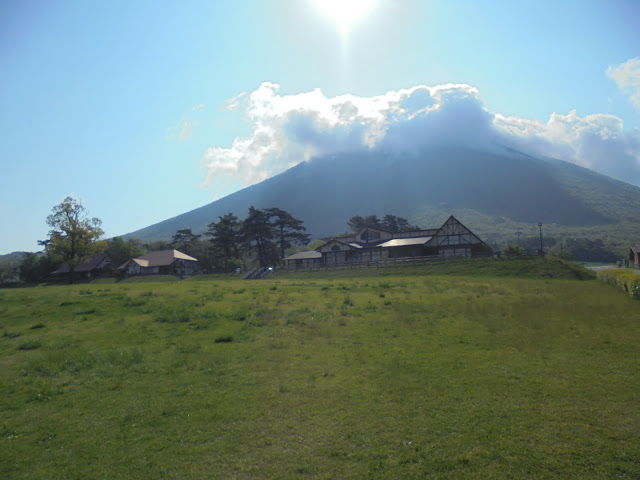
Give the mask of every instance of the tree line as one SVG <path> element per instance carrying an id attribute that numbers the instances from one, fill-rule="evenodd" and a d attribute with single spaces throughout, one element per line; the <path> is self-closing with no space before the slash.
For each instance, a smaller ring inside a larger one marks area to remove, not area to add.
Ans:
<path id="1" fill-rule="evenodd" d="M 262 267 L 279 264 L 288 249 L 294 246 L 306 245 L 309 241 L 309 235 L 305 233 L 306 229 L 302 220 L 297 219 L 290 213 L 279 208 L 271 208 L 261 209 L 250 206 L 246 219 L 242 220 L 232 213 L 220 216 L 218 221 L 210 223 L 204 235 L 194 234 L 191 229 L 178 230 L 168 245 L 198 259 L 207 271 L 228 272 L 256 264 Z"/>
<path id="2" fill-rule="evenodd" d="M 160 240 L 148 243 L 132 238 L 126 240 L 119 237 L 107 240 L 100 240 L 104 233 L 99 218 L 89 218 L 83 205 L 72 197 L 67 197 L 59 204 L 54 206 L 46 221 L 50 229 L 47 239 L 38 242 L 43 248 L 42 253 L 28 253 L 22 258 L 17 269 L 21 280 L 25 283 L 39 283 L 46 280 L 52 272 L 65 263 L 69 266 L 68 281 L 72 283 L 76 267 L 87 260 L 92 255 L 106 251 L 115 267 L 149 252 L 174 248 L 198 259 L 201 268 L 206 272 L 230 272 L 239 268 L 244 269 L 254 265 L 263 267 L 279 264 L 289 248 L 307 244 L 310 240 L 302 221 L 296 218 L 290 213 L 279 208 L 249 208 L 247 217 L 243 220 L 231 213 L 219 217 L 218 221 L 210 223 L 204 234 L 196 234 L 190 229 L 181 229 L 174 234 L 170 242 Z M 6 268 L 1 271 L 0 280 L 4 281 L 13 274 Z"/>
<path id="3" fill-rule="evenodd" d="M 406 218 L 396 216 L 391 214 L 387 214 L 380 218 L 376 215 L 368 215 L 364 217 L 357 215 L 352 217 L 348 220 L 347 224 L 353 233 L 357 233 L 367 227 L 379 228 L 390 233 L 397 233 L 409 231 L 420 230 L 420 227 L 410 224 Z"/>
<path id="4" fill-rule="evenodd" d="M 26 253 L 17 265 L 0 265 L 0 285 L 13 281 L 18 275 L 22 282 L 31 284 L 43 282 L 59 267 L 65 263 L 69 265 L 68 281 L 72 281 L 75 268 L 93 254 L 106 252 L 116 267 L 131 259 L 149 252 L 174 248 L 198 259 L 201 269 L 205 272 L 230 272 L 255 266 L 265 267 L 279 264 L 289 249 L 307 245 L 310 239 L 303 222 L 281 208 L 249 208 L 246 218 L 242 220 L 232 213 L 220 216 L 217 221 L 209 223 L 204 233 L 196 234 L 190 229 L 177 230 L 170 241 L 160 240 L 146 243 L 136 238 L 123 239 L 118 237 L 102 241 L 103 232 L 99 218 L 89 218 L 83 205 L 72 197 L 68 197 L 53 208 L 46 221 L 50 229 L 47 239 L 38 242 L 43 248 L 42 253 Z M 580 261 L 595 261 L 608 262 L 617 261 L 618 255 L 600 239 L 567 239 L 563 241 L 550 237 L 544 237 L 544 249 L 549 253 Z M 356 233 L 367 227 L 377 228 L 393 233 L 419 230 L 419 226 L 411 225 L 407 219 L 389 214 L 379 217 L 375 215 L 353 216 L 346 222 L 351 232 Z M 517 244 L 510 242 L 504 250 L 512 253 L 525 249 L 539 249 L 539 237 L 532 236 L 520 239 Z M 312 249 L 324 242 L 318 239 L 307 247 Z"/>
<path id="5" fill-rule="evenodd" d="M 550 236 L 543 236 L 542 250 L 551 255 L 560 257 L 566 260 L 585 262 L 593 262 L 612 263 L 626 257 L 626 253 L 621 255 L 619 251 L 617 254 L 612 246 L 606 244 L 602 239 L 580 238 L 573 238 L 563 239 Z M 528 251 L 536 251 L 540 249 L 540 238 L 535 236 L 521 238 L 520 241 L 511 241 L 506 244 L 503 249 L 507 255 L 518 255 Z"/>

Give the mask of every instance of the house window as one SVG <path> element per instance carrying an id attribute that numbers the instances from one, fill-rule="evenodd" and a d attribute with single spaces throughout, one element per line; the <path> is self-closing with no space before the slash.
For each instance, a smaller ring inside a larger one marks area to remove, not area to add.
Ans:
<path id="1" fill-rule="evenodd" d="M 361 241 L 363 241 L 367 243 L 369 243 L 380 240 L 381 237 L 380 232 L 375 231 L 367 229 L 360 236 Z"/>
<path id="2" fill-rule="evenodd" d="M 336 245 L 335 245 L 330 249 L 333 251 L 340 251 L 340 246 Z"/>

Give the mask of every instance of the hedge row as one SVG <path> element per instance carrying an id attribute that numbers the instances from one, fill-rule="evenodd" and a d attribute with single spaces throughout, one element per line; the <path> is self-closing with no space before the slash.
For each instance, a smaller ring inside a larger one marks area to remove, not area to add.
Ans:
<path id="1" fill-rule="evenodd" d="M 607 269 L 597 272 L 597 278 L 605 282 L 616 286 L 626 291 L 632 298 L 640 298 L 640 275 L 628 270 Z"/>

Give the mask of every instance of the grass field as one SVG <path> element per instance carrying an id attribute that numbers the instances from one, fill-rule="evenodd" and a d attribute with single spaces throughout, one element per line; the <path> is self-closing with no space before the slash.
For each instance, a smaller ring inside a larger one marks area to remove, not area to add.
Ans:
<path id="1" fill-rule="evenodd" d="M 534 260 L 461 263 L 432 267 L 279 275 L 260 281 L 210 277 L 179 282 L 93 284 L 0 290 L 0 478 L 550 478 L 640 478 L 640 303 L 613 286 L 587 279 L 590 275 L 561 262 Z"/>

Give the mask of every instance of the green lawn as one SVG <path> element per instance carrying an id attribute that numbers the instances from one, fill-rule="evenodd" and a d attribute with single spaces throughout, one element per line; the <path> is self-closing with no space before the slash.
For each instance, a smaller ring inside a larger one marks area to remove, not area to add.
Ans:
<path id="1" fill-rule="evenodd" d="M 600 282 L 572 280 L 581 271 L 536 259 L 525 263 L 499 261 L 478 274 L 471 263 L 451 263 L 452 275 L 445 267 L 372 270 L 277 275 L 258 282 L 223 277 L 175 282 L 101 284 L 0 290 L 0 478 L 604 478 L 639 478 L 640 474 L 640 383 L 639 379 L 640 304 L 620 290 Z M 520 277 L 508 276 L 509 264 Z"/>

